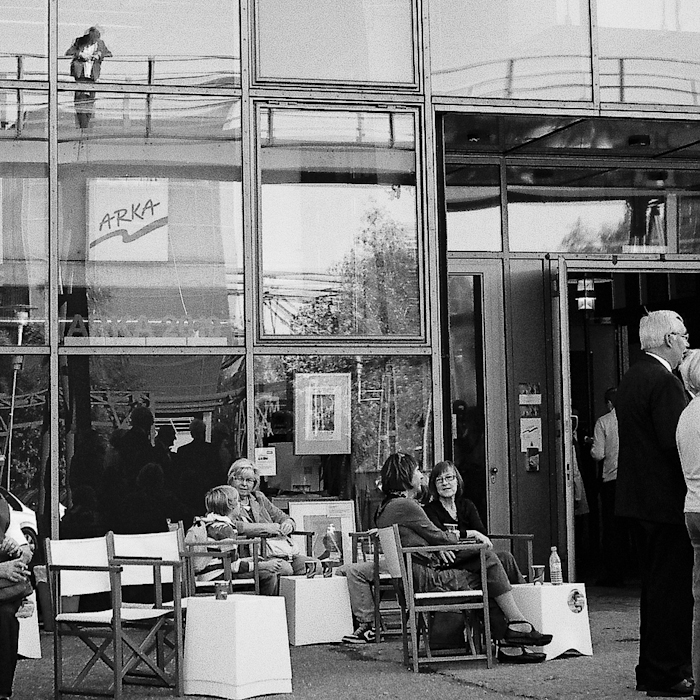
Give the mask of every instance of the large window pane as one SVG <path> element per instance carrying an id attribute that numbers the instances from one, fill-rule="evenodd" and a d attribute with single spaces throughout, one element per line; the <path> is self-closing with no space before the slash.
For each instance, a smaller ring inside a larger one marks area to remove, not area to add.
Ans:
<path id="1" fill-rule="evenodd" d="M 700 94 L 697 77 L 700 51 L 700 15 L 697 0 L 629 0 L 623 4 L 616 0 L 597 0 L 600 67 L 601 99 L 610 102 L 693 105 L 697 106 Z"/>
<path id="2" fill-rule="evenodd" d="M 74 52 L 76 39 L 84 37 L 91 27 L 96 27 L 104 44 L 100 49 L 104 56 L 99 77 L 100 81 L 158 84 L 215 86 L 240 82 L 240 29 L 238 0 L 200 0 L 194 3 L 159 0 L 127 0 L 117 3 L 107 0 L 92 0 L 88 3 L 77 0 L 59 0 L 59 17 L 58 40 L 59 53 Z M 64 56 L 59 63 L 59 76 L 68 81 L 71 77 L 71 56 Z M 89 41 L 78 41 L 78 51 L 95 43 L 93 34 Z"/>
<path id="3" fill-rule="evenodd" d="M 413 9 L 411 0 L 312 0 L 259 0 L 256 4 L 259 47 L 258 77 L 285 80 L 303 80 L 410 84 L 415 82 L 412 41 L 413 33 Z"/>
<path id="4" fill-rule="evenodd" d="M 380 336 L 418 336 L 421 332 L 417 207 L 415 121 L 413 113 L 361 112 L 262 109 L 259 113 L 259 159 L 261 171 L 261 207 L 264 333 L 283 335 Z"/>
<path id="5" fill-rule="evenodd" d="M 525 2 L 518 0 L 476 0 L 466 3 L 461 0 L 440 0 L 430 3 L 431 64 L 434 92 L 443 95 L 520 99 L 588 100 L 592 99 L 588 4 L 587 0 L 568 0 Z"/>
<path id="6" fill-rule="evenodd" d="M 276 447 L 277 474 L 267 479 L 267 492 L 307 493 L 314 492 L 345 498 L 355 498 L 360 519 L 359 528 L 366 529 L 373 526 L 372 518 L 381 498 L 377 483 L 382 464 L 388 455 L 397 451 L 408 452 L 427 468 L 433 463 L 432 446 L 432 396 L 429 358 L 419 357 L 359 356 L 354 357 L 310 356 L 273 356 L 255 358 L 256 446 Z M 322 446 L 324 435 L 319 436 L 321 446 L 315 445 L 307 425 L 314 422 L 308 414 L 317 405 L 327 409 L 325 420 L 333 425 L 344 422 L 349 411 L 350 448 L 348 452 L 336 453 Z M 330 390 L 325 390 L 331 399 L 314 403 L 310 390 L 314 378 L 328 388 L 336 380 L 339 385 L 349 385 L 349 405 L 333 400 Z"/>
<path id="7" fill-rule="evenodd" d="M 246 452 L 245 393 L 245 361 L 241 356 L 86 356 L 72 355 L 63 359 L 63 387 L 65 432 L 61 437 L 61 448 L 67 468 L 66 482 L 76 499 L 90 497 L 102 528 L 123 532 L 150 532 L 166 529 L 165 517 L 190 523 L 193 516 L 204 514 L 204 493 L 213 486 L 224 483 L 227 470 L 234 458 Z M 193 419 L 203 425 L 204 441 L 193 448 L 188 446 L 196 429 L 190 430 Z M 143 406 L 150 410 L 155 422 L 153 426 L 143 426 Z M 62 522 L 61 536 L 81 536 L 71 531 Z"/>
<path id="8" fill-rule="evenodd" d="M 47 343 L 48 228 L 47 99 L 43 94 L 24 91 L 0 91 L 0 113 L 4 127 L 0 132 L 0 345 L 38 345 Z"/>
<path id="9" fill-rule="evenodd" d="M 501 237 L 501 221 L 499 168 L 495 165 L 478 166 L 453 163 L 448 163 L 445 168 L 446 176 L 447 251 L 498 251 L 502 250 Z"/>
<path id="10" fill-rule="evenodd" d="M 508 188 L 508 227 L 511 251 L 549 251 L 633 253 L 638 252 L 672 252 L 667 244 L 664 179 L 668 174 L 664 171 L 618 170 L 550 169 L 517 166 L 507 168 Z M 639 190 L 632 189 L 637 184 Z"/>
<path id="11" fill-rule="evenodd" d="M 0 79 L 46 80 L 48 72 L 47 46 L 48 28 L 47 13 L 49 4 L 44 0 L 0 0 Z"/>
<path id="12" fill-rule="evenodd" d="M 61 93 L 59 100 L 59 181 L 61 262 L 60 297 L 63 340 L 69 344 L 172 345 L 226 345 L 242 343 L 243 329 L 240 105 L 238 100 L 176 96 L 113 95 L 104 93 Z"/>
<path id="13" fill-rule="evenodd" d="M 693 254 L 697 255 L 700 251 L 700 197 L 696 195 L 685 195 L 680 197 L 678 201 L 679 237 L 679 252 Z"/>

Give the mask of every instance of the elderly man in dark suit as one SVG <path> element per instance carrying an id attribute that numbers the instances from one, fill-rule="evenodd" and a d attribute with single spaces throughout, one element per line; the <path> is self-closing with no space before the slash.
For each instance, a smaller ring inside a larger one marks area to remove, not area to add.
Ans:
<path id="1" fill-rule="evenodd" d="M 673 373 L 688 349 L 688 335 L 682 318 L 672 310 L 653 311 L 640 320 L 639 334 L 642 349 L 646 354 L 626 372 L 619 386 L 616 405 L 619 433 L 619 453 L 616 504 L 616 515 L 630 519 L 633 530 L 637 535 L 642 581 L 640 608 L 640 653 L 636 673 L 637 689 L 658 697 L 691 696 L 694 691 L 691 669 L 692 576 L 693 552 L 684 524 L 684 499 L 686 490 L 675 439 L 678 420 L 687 403 L 687 395 L 681 382 Z"/>

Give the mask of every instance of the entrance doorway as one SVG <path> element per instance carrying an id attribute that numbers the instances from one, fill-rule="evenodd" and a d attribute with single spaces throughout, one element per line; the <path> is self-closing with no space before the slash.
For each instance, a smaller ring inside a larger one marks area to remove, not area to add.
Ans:
<path id="1" fill-rule="evenodd" d="M 503 291 L 503 268 L 500 260 L 478 261 L 455 258 L 448 261 L 447 315 L 448 332 L 447 337 L 446 385 L 444 412 L 451 419 L 445 423 L 450 433 L 446 443 L 452 446 L 451 456 L 464 480 L 466 496 L 475 503 L 483 521 L 491 532 L 510 532 L 510 505 L 509 501 L 504 326 L 503 308 L 501 302 Z"/>
<path id="2" fill-rule="evenodd" d="M 578 577 L 596 577 L 605 575 L 601 568 L 603 537 L 600 465 L 591 456 L 591 441 L 596 420 L 606 412 L 604 397 L 607 388 L 616 387 L 629 366 L 635 362 L 642 352 L 638 335 L 639 321 L 646 312 L 661 309 L 672 309 L 682 316 L 689 331 L 691 346 L 698 346 L 700 336 L 700 273 L 680 270 L 636 270 L 612 271 L 608 269 L 569 269 L 567 279 L 568 323 L 568 349 L 570 372 L 570 404 L 575 423 L 571 448 L 575 453 L 584 489 L 585 503 L 580 498 L 574 503 L 576 570 Z M 635 563 L 629 551 L 621 551 L 620 555 L 633 570 Z"/>

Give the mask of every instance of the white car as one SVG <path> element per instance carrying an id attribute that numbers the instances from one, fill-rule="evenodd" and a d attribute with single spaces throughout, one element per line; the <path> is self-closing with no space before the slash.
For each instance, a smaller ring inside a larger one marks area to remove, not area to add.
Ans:
<path id="1" fill-rule="evenodd" d="M 0 493 L 7 501 L 10 507 L 10 514 L 11 524 L 19 526 L 25 537 L 33 553 L 36 552 L 39 542 L 37 520 L 35 511 L 30 508 L 23 503 L 13 494 L 7 491 L 4 487 L 0 487 Z M 62 517 L 65 511 L 65 507 L 59 503 L 59 516 Z"/>

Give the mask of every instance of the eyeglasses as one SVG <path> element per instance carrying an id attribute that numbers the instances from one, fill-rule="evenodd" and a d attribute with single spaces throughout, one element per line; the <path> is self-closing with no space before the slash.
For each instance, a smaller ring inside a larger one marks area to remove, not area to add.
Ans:
<path id="1" fill-rule="evenodd" d="M 256 480 L 254 478 L 246 477 L 235 477 L 235 480 L 240 483 L 256 484 L 255 483 Z"/>
<path id="2" fill-rule="evenodd" d="M 687 332 L 683 333 L 679 332 L 671 332 L 668 334 L 672 335 L 676 335 L 682 337 L 687 343 L 689 340 L 689 333 Z"/>
<path id="3" fill-rule="evenodd" d="M 439 476 L 435 479 L 435 483 L 438 484 L 442 483 L 447 484 L 454 482 L 456 480 L 456 476 L 453 474 L 447 474 Z"/>

